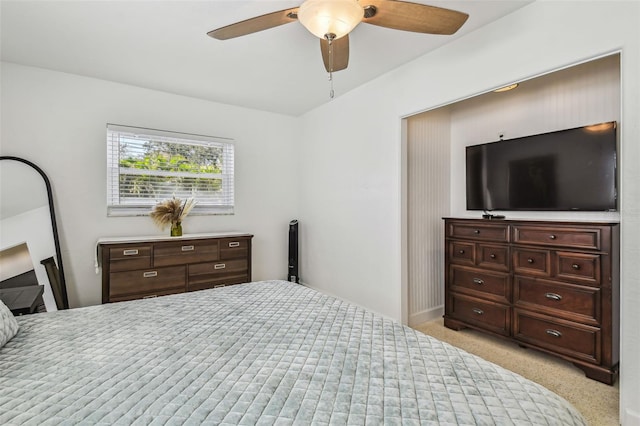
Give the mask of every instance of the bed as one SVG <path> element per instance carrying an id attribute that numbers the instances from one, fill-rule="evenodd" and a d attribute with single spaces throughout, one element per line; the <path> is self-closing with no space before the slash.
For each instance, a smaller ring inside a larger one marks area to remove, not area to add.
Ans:
<path id="1" fill-rule="evenodd" d="M 581 415 L 566 401 L 545 388 L 489 362 L 381 316 L 303 286 L 283 281 L 264 281 L 190 293 L 18 317 L 19 332 L 0 349 L 0 424 L 17 425 L 72 424 L 171 425 L 175 424 L 282 425 L 292 424 L 487 425 L 585 425 Z"/>

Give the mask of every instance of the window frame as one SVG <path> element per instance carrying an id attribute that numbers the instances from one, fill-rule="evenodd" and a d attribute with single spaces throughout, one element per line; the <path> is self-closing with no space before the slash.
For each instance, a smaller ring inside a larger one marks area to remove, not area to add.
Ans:
<path id="1" fill-rule="evenodd" d="M 198 197 L 194 197 L 197 203 L 189 215 L 234 215 L 235 205 L 235 147 L 233 139 L 139 127 L 107 123 L 106 135 L 107 163 L 106 189 L 107 217 L 140 216 L 147 216 L 157 203 L 172 196 L 168 193 L 160 199 L 149 198 L 149 202 L 137 204 L 120 204 L 121 190 L 119 183 L 122 170 L 119 163 L 120 141 L 115 141 L 113 134 L 127 134 L 142 139 L 157 137 L 163 142 L 196 146 L 214 145 L 223 149 L 223 162 L 220 177 L 222 181 L 222 204 L 199 203 Z M 189 172 L 167 172 L 167 175 L 184 174 Z M 151 174 L 158 176 L 164 174 L 156 172 Z M 142 171 L 135 174 L 144 174 Z M 199 174 L 193 174 L 194 178 Z"/>

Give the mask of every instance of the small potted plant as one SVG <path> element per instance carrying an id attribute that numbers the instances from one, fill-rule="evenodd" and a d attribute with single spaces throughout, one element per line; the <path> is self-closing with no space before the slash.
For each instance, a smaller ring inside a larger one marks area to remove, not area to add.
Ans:
<path id="1" fill-rule="evenodd" d="M 157 225 L 163 230 L 168 226 L 170 226 L 170 236 L 182 236 L 182 221 L 189 213 L 196 203 L 193 198 L 189 198 L 184 201 L 178 198 L 174 197 L 173 198 L 164 200 L 156 205 L 151 212 L 150 215 L 156 225 Z"/>

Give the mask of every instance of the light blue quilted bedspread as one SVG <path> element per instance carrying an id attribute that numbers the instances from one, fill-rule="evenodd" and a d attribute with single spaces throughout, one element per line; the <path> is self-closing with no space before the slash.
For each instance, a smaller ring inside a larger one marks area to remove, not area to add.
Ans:
<path id="1" fill-rule="evenodd" d="M 0 425 L 86 424 L 91 425 L 264 424 L 443 425 L 584 425 L 581 415 L 564 400 L 539 385 L 456 348 L 360 308 L 296 284 L 280 281 L 267 281 L 132 302 L 119 303 L 20 317 L 20 332 L 0 350 Z"/>

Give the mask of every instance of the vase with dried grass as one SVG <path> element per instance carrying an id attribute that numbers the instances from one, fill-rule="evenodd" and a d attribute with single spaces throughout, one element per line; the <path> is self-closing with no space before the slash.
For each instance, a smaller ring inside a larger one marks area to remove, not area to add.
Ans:
<path id="1" fill-rule="evenodd" d="M 182 236 L 182 222 L 196 204 L 195 200 L 191 198 L 184 200 L 174 197 L 156 204 L 150 214 L 155 224 L 159 226 L 163 230 L 168 226 L 170 226 L 170 236 Z"/>

